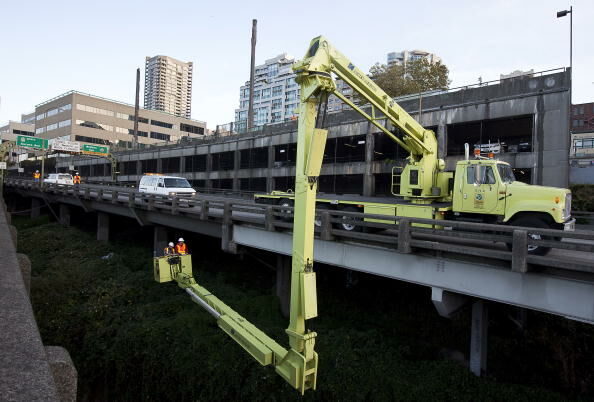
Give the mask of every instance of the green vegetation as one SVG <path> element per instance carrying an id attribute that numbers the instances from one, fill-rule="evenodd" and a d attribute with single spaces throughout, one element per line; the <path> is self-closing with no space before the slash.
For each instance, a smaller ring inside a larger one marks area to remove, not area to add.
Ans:
<path id="1" fill-rule="evenodd" d="M 15 217 L 14 222 L 19 230 L 19 248 L 31 258 L 33 269 L 32 302 L 45 345 L 62 345 L 70 351 L 79 373 L 79 398 L 83 400 L 301 400 L 300 396 L 269 368 L 261 367 L 219 329 L 210 315 L 197 306 L 174 283 L 158 284 L 152 280 L 151 247 L 127 233 L 115 235 L 118 246 L 96 242 L 93 234 L 72 227 L 64 228 L 43 218 L 36 221 Z M 540 387 L 569 388 L 576 392 L 592 392 L 592 363 L 584 365 L 579 355 L 591 356 L 593 333 L 589 326 L 553 317 L 534 314 L 534 332 L 529 336 L 519 336 L 508 319 L 509 307 L 495 306 L 491 309 L 490 358 L 491 377 L 475 378 L 460 364 L 438 358 L 442 347 L 468 352 L 469 312 L 465 311 L 453 320 L 440 319 L 431 304 L 429 289 L 370 276 L 361 276 L 359 286 L 345 291 L 343 270 L 322 266 L 318 270 L 319 317 L 309 325 L 318 332 L 316 348 L 320 356 L 318 391 L 307 393 L 305 400 L 560 400 L 561 395 Z M 194 270 L 199 282 L 283 345 L 288 344 L 284 331 L 288 321 L 280 315 L 274 291 L 274 273 L 247 257 L 243 260 L 218 252 L 218 241 L 205 239 L 193 245 Z M 561 335 L 561 342 L 550 342 Z"/>
<path id="2" fill-rule="evenodd" d="M 594 212 L 594 185 L 582 184 L 576 184 L 571 186 L 572 196 L 572 210 L 581 211 Z"/>

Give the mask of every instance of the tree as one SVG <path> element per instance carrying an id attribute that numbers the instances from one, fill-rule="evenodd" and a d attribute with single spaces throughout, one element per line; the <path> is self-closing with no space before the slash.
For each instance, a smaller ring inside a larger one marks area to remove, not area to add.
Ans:
<path id="1" fill-rule="evenodd" d="M 409 94 L 434 90 L 446 90 L 451 82 L 448 77 L 449 71 L 446 65 L 439 62 L 432 64 L 427 60 L 423 58 L 416 60 L 407 62 L 406 65 L 395 65 L 389 66 L 377 63 L 370 68 L 370 76 L 378 86 L 379 86 L 391 97 L 395 97 Z"/>

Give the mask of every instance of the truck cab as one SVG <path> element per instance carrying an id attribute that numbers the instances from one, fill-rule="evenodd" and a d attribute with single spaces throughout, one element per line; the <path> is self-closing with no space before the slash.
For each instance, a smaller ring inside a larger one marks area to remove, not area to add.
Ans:
<path id="1" fill-rule="evenodd" d="M 453 204 L 452 208 L 455 215 L 482 216 L 483 221 L 514 224 L 521 220 L 523 225 L 547 228 L 562 229 L 570 229 L 571 223 L 571 191 L 566 189 L 525 184 L 516 180 L 511 167 L 508 163 L 492 159 L 480 158 L 475 160 L 466 160 L 458 162 L 455 174 L 453 193 Z M 529 220 L 534 225 L 526 225 Z"/>

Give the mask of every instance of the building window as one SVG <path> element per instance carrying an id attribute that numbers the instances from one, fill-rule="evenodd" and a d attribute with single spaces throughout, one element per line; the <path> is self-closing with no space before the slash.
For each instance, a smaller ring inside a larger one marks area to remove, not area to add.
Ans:
<path id="1" fill-rule="evenodd" d="M 144 131 L 142 131 L 138 130 L 138 136 L 144 137 L 148 137 L 148 132 Z M 128 129 L 128 134 L 133 135 L 134 135 L 134 130 L 132 129 Z"/>
<path id="2" fill-rule="evenodd" d="M 47 111 L 47 117 L 48 117 L 58 114 L 58 110 L 56 107 L 55 109 L 51 109 Z"/>
<path id="3" fill-rule="evenodd" d="M 287 101 L 291 101 L 297 99 L 297 91 L 295 90 L 291 90 L 293 91 L 289 91 L 286 93 L 286 97 L 285 100 Z"/>
<path id="4" fill-rule="evenodd" d="M 150 136 L 151 138 L 166 141 L 170 141 L 170 135 L 151 131 Z"/>
<path id="5" fill-rule="evenodd" d="M 272 102 L 272 110 L 277 110 L 282 108 L 282 100 L 280 99 L 274 99 Z"/>
<path id="6" fill-rule="evenodd" d="M 71 120 L 69 119 L 61 121 L 58 123 L 58 127 L 66 127 L 71 125 Z"/>
<path id="7" fill-rule="evenodd" d="M 204 128 L 183 123 L 181 123 L 180 126 L 180 130 L 186 132 L 190 133 L 203 135 L 204 133 Z"/>
<path id="8" fill-rule="evenodd" d="M 171 129 L 173 128 L 173 124 L 168 123 L 155 120 L 151 120 L 151 124 L 157 126 L 163 127 Z"/>
<path id="9" fill-rule="evenodd" d="M 40 128 L 36 128 L 35 133 L 36 134 L 41 134 L 45 132 L 45 127 L 38 127 Z"/>
<path id="10" fill-rule="evenodd" d="M 13 134 L 24 135 L 30 136 L 34 136 L 34 133 L 32 132 L 22 130 L 14 129 L 13 130 Z M 6 132 L 8 132 L 7 130 Z"/>
<path id="11" fill-rule="evenodd" d="M 107 140 L 91 137 L 75 135 L 75 141 L 79 141 L 84 142 L 97 144 L 108 145 L 111 143 Z"/>
<path id="12" fill-rule="evenodd" d="M 44 119 L 46 117 L 45 114 L 46 113 L 43 113 L 36 115 L 36 120 L 38 121 Z"/>
<path id="13" fill-rule="evenodd" d="M 266 88 L 268 89 L 263 89 L 261 93 L 261 97 L 262 99 L 266 99 L 270 98 L 271 90 L 270 88 Z"/>
<path id="14" fill-rule="evenodd" d="M 46 130 L 47 132 L 57 129 L 58 125 L 57 123 L 52 123 L 54 124 L 49 124 L 46 128 Z"/>
<path id="15" fill-rule="evenodd" d="M 272 88 L 272 95 L 273 97 L 282 95 L 283 89 L 283 87 L 281 86 L 276 86 Z"/>
<path id="16" fill-rule="evenodd" d="M 66 111 L 71 110 L 71 104 L 68 104 L 58 107 L 58 112 L 60 113 Z"/>
<path id="17" fill-rule="evenodd" d="M 113 131 L 113 127 L 109 125 L 105 124 L 88 121 L 82 120 L 76 120 L 76 124 L 80 126 L 86 127 L 103 130 L 109 131 Z"/>
<path id="18" fill-rule="evenodd" d="M 271 121 L 272 123 L 281 122 L 282 120 L 282 113 L 280 112 L 272 112 L 271 115 Z"/>
<path id="19" fill-rule="evenodd" d="M 105 109 L 94 107 L 89 106 L 81 104 L 77 104 L 77 109 L 83 111 L 90 113 L 98 114 L 108 116 L 114 116 L 114 112 Z"/>
<path id="20" fill-rule="evenodd" d="M 146 118 L 139 116 L 138 118 L 138 122 L 148 124 L 149 122 L 150 121 Z M 134 121 L 134 115 L 128 115 L 128 120 L 133 121 Z"/>

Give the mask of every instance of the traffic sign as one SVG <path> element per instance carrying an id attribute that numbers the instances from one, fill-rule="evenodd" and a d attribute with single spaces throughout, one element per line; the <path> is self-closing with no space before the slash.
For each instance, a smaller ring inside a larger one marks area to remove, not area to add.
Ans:
<path id="1" fill-rule="evenodd" d="M 83 154 L 101 155 L 101 156 L 105 155 L 109 153 L 109 147 L 105 145 L 82 144 L 81 150 Z"/>
<path id="2" fill-rule="evenodd" d="M 80 151 L 81 146 L 80 142 L 71 141 L 65 140 L 61 140 L 55 139 L 52 143 L 51 148 L 55 151 L 62 151 L 66 152 L 79 153 Z"/>
<path id="3" fill-rule="evenodd" d="M 7 163 L 5 162 L 0 162 L 0 169 L 6 169 L 7 167 Z"/>
<path id="4" fill-rule="evenodd" d="M 17 146 L 25 147 L 30 148 L 42 150 L 40 149 L 48 149 L 48 139 L 39 138 L 30 136 L 18 135 L 17 138 Z"/>

